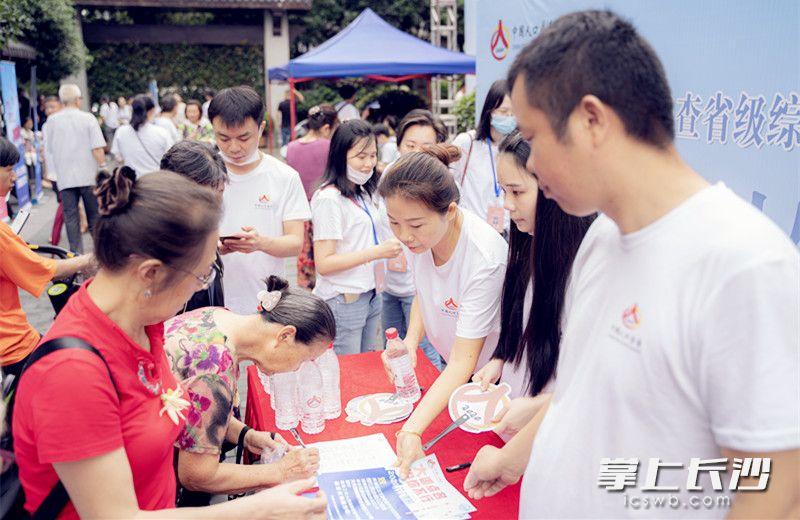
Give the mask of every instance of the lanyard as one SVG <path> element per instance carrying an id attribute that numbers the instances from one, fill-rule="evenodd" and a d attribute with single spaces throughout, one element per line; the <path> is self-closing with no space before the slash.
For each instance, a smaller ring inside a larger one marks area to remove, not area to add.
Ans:
<path id="1" fill-rule="evenodd" d="M 379 245 L 375 223 L 366 203 L 363 198 L 363 197 L 359 195 L 358 198 L 361 204 L 354 201 L 356 200 L 351 199 L 355 204 L 367 214 L 370 220 L 372 227 L 373 237 L 375 245 Z"/>
<path id="2" fill-rule="evenodd" d="M 497 177 L 494 163 L 493 159 L 493 155 L 489 138 L 487 136 L 486 140 L 485 140 L 488 148 L 491 165 L 493 176 L 493 182 L 494 190 L 496 198 L 499 198 L 501 191 L 501 189 L 497 181 Z"/>

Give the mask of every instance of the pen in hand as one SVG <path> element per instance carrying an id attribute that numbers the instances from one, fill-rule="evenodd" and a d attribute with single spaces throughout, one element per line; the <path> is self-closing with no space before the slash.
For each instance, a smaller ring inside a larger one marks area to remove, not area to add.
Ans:
<path id="1" fill-rule="evenodd" d="M 471 462 L 466 462 L 464 463 L 458 464 L 453 466 L 449 466 L 445 468 L 446 472 L 450 473 L 462 470 L 470 467 L 471 466 Z"/>

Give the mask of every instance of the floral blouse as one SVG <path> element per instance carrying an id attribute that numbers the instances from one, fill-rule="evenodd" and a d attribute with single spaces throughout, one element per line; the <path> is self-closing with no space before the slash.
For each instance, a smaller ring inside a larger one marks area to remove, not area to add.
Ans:
<path id="1" fill-rule="evenodd" d="M 213 145 L 215 141 L 212 124 L 206 119 L 201 119 L 197 125 L 193 124 L 188 120 L 178 125 L 179 132 L 184 139 L 206 142 Z"/>
<path id="2" fill-rule="evenodd" d="M 190 405 L 186 413 L 185 428 L 179 435 L 175 445 L 182 451 L 204 454 L 220 454 L 234 404 L 238 398 L 236 394 L 238 374 L 238 366 L 233 353 L 226 343 L 226 336 L 218 329 L 214 320 L 214 312 L 218 308 L 206 307 L 176 316 L 165 323 L 165 349 L 175 376 L 180 379 Z"/>

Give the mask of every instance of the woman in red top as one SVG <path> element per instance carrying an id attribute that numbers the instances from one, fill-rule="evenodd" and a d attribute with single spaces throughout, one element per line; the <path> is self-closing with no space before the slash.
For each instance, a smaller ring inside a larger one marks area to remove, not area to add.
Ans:
<path id="1" fill-rule="evenodd" d="M 96 191 L 101 215 L 95 229 L 95 254 L 101 270 L 72 297 L 44 339 L 71 336 L 81 338 L 99 350 L 111 371 L 111 379 L 102 360 L 90 352 L 74 349 L 60 350 L 43 358 L 24 373 L 18 391 L 13 422 L 15 449 L 28 512 L 35 511 L 60 478 L 72 500 L 61 513 L 60 518 L 202 518 L 237 517 L 270 518 L 278 512 L 305 519 L 325 512 L 326 498 L 305 499 L 294 495 L 311 484 L 310 480 L 284 485 L 239 500 L 205 508 L 174 510 L 176 489 L 172 446 L 183 425 L 181 391 L 171 372 L 163 347 L 163 321 L 178 312 L 190 295 L 208 283 L 216 249 L 220 202 L 213 192 L 171 172 L 159 172 L 136 181 L 133 170 L 122 167 L 111 175 L 101 171 Z"/>

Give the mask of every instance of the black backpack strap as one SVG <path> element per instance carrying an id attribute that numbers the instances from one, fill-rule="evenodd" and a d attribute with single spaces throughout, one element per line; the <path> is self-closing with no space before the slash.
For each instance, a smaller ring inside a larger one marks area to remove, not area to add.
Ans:
<path id="1" fill-rule="evenodd" d="M 31 516 L 31 520 L 48 520 L 57 518 L 57 517 L 70 500 L 68 493 L 60 479 L 37 509 Z"/>
<path id="2" fill-rule="evenodd" d="M 81 339 L 73 337 L 62 337 L 47 341 L 36 348 L 29 356 L 27 361 L 20 374 L 18 380 L 21 380 L 23 374 L 35 363 L 44 357 L 54 352 L 67 349 L 79 349 L 91 352 L 100 358 L 106 367 L 110 380 L 116 392 L 117 388 L 108 363 L 97 349 Z M 60 479 L 37 509 L 31 516 L 32 520 L 44 520 L 56 518 L 70 500 L 68 493 Z"/>

